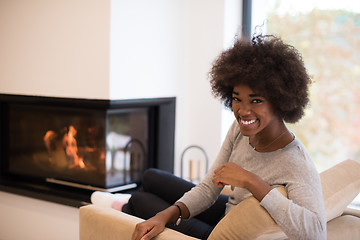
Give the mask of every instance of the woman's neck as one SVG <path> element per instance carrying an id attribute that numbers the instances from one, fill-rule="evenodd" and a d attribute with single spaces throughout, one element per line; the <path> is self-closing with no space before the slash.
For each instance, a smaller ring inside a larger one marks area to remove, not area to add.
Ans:
<path id="1" fill-rule="evenodd" d="M 274 126 L 273 125 L 271 129 L 265 129 L 261 132 L 255 135 L 249 137 L 249 141 L 250 145 L 254 148 L 254 150 L 261 152 L 269 152 L 277 150 L 284 147 L 288 144 L 293 140 L 293 135 L 290 133 L 285 124 L 281 121 L 282 122 L 279 122 L 278 126 Z"/>

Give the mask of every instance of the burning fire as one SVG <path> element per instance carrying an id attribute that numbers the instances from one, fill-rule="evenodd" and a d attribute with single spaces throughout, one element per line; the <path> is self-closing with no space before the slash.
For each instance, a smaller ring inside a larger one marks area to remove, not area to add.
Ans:
<path id="1" fill-rule="evenodd" d="M 44 142 L 47 149 L 49 153 L 53 155 L 57 153 L 59 148 L 59 147 L 63 149 L 63 152 L 65 152 L 65 157 L 71 161 L 72 161 L 72 164 L 70 164 L 70 167 L 73 168 L 77 167 L 82 168 L 86 168 L 86 166 L 84 162 L 84 159 L 78 155 L 78 151 L 77 142 L 75 137 L 77 133 L 77 132 L 73 125 L 69 126 L 68 130 L 64 135 L 62 139 L 62 143 L 56 144 L 56 140 L 58 136 L 55 132 L 50 130 L 46 132 L 45 136 L 44 137 Z M 61 147 L 59 146 L 57 145 L 61 145 Z"/>
<path id="2" fill-rule="evenodd" d="M 67 156 L 71 158 L 73 161 L 73 165 L 70 167 L 77 167 L 84 168 L 86 167 L 84 162 L 82 158 L 78 156 L 78 151 L 77 142 L 75 138 L 77 132 L 75 128 L 72 126 L 70 126 L 69 129 L 68 133 L 64 135 L 63 140 L 63 144 L 65 147 L 65 151 Z"/>

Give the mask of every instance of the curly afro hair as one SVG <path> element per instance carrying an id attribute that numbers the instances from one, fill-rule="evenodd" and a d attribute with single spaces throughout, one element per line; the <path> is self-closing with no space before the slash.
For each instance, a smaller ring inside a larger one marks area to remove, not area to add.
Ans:
<path id="1" fill-rule="evenodd" d="M 310 78 L 305 67 L 300 53 L 292 46 L 284 43 L 281 39 L 271 35 L 256 35 L 250 40 L 244 39 L 240 39 L 235 42 L 233 47 L 221 53 L 219 57 L 216 59 L 210 72 L 210 80 L 212 91 L 214 96 L 221 99 L 226 107 L 232 109 L 232 92 L 234 87 L 240 84 L 244 84 L 261 94 L 273 104 L 276 114 L 286 122 L 294 123 L 301 119 L 304 114 L 304 110 L 309 101 L 308 94 L 308 86 L 311 82 Z"/>

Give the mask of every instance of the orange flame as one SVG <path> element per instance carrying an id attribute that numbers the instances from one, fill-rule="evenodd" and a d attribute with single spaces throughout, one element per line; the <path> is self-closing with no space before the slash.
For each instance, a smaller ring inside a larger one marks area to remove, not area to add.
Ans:
<path id="1" fill-rule="evenodd" d="M 77 133 L 76 129 L 71 125 L 70 127 L 69 125 L 69 130 L 67 134 L 64 135 L 63 142 L 65 147 L 66 155 L 73 159 L 74 162 L 73 163 L 72 167 L 77 167 L 84 168 L 86 167 L 84 162 L 82 158 L 78 156 L 78 151 L 77 142 L 75 138 L 75 137 Z"/>

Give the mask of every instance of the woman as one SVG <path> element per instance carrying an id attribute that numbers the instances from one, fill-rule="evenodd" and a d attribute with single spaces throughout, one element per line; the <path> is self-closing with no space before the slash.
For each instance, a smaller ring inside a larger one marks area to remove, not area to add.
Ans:
<path id="1" fill-rule="evenodd" d="M 297 50 L 275 36 L 254 36 L 251 41 L 243 40 L 236 41 L 233 47 L 223 52 L 215 62 L 210 74 L 213 93 L 223 101 L 226 106 L 232 109 L 235 120 L 229 131 L 216 160 L 203 181 L 195 187 L 171 175 L 152 170 L 144 176 L 144 193 L 134 194 L 124 210 L 144 218 L 148 220 L 138 224 L 133 235 L 133 239 L 150 239 L 160 233 L 165 226 L 172 227 L 167 223 L 175 223 L 176 229 L 188 235 L 206 239 L 217 222 L 237 204 L 246 198 L 254 196 L 267 211 L 279 226 L 290 239 L 326 239 L 326 225 L 324 205 L 319 175 L 304 146 L 287 128 L 284 122 L 295 123 L 303 116 L 308 100 L 308 85 L 310 81 L 301 57 Z M 224 185 L 230 185 L 232 190 L 228 199 L 223 196 L 218 198 Z M 287 199 L 274 188 L 281 185 L 285 187 L 289 197 Z M 168 186 L 167 190 L 163 189 L 164 185 Z M 192 220 L 180 221 L 188 218 Z"/>

